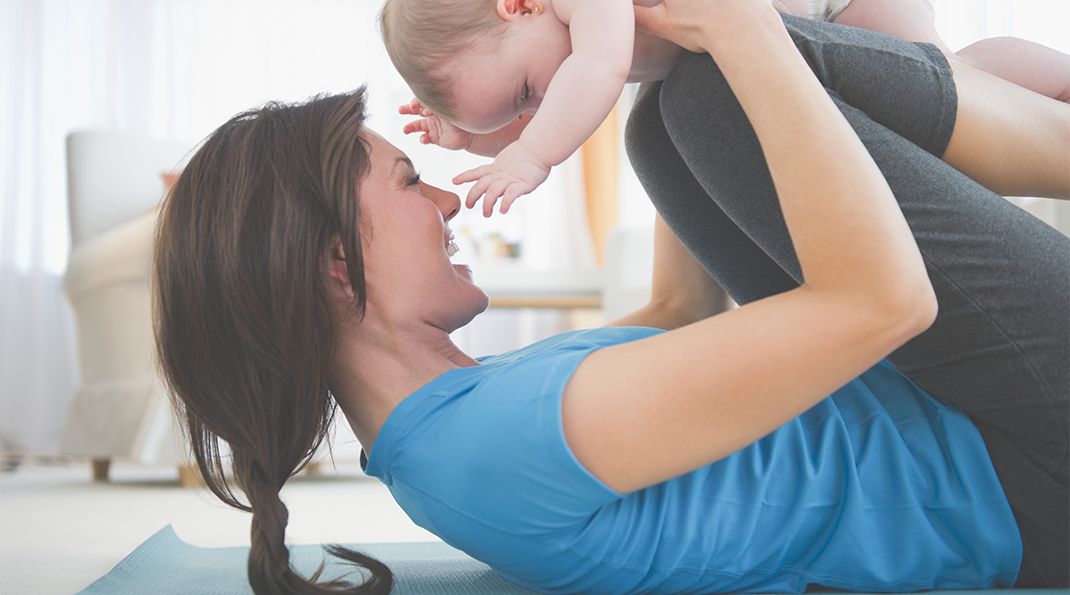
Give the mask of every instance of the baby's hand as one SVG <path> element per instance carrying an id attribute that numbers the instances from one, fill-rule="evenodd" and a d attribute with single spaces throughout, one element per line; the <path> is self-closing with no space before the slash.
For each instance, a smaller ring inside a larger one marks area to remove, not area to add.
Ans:
<path id="1" fill-rule="evenodd" d="M 550 167 L 542 163 L 535 154 L 519 141 L 515 141 L 499 152 L 493 163 L 470 170 L 460 174 L 453 179 L 454 185 L 477 181 L 466 197 L 466 208 L 472 208 L 481 196 L 485 196 L 483 208 L 484 217 L 490 216 L 499 197 L 503 198 L 501 214 L 507 213 L 511 205 L 517 198 L 530 192 L 540 185 L 548 176 Z"/>
<path id="2" fill-rule="evenodd" d="M 407 123 L 403 129 L 404 134 L 421 133 L 420 142 L 424 144 L 434 144 L 449 150 L 466 150 L 470 145 L 474 135 L 457 127 L 436 115 L 425 107 L 419 100 L 414 98 L 411 102 L 399 107 L 399 114 L 421 116 L 418 120 Z"/>

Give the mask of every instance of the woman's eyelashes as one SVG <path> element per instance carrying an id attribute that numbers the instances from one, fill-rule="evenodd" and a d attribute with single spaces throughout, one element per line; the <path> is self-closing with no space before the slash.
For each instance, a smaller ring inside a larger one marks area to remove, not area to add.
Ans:
<path id="1" fill-rule="evenodd" d="M 405 182 L 406 187 L 417 186 L 421 181 L 421 176 L 419 172 L 413 172 L 413 174 L 406 177 Z"/>

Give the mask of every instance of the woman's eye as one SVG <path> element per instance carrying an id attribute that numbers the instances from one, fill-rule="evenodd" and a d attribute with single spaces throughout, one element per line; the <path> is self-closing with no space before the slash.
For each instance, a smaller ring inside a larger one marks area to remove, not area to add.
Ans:
<path id="1" fill-rule="evenodd" d="M 406 178 L 406 186 L 413 186 L 418 185 L 421 181 L 421 177 L 419 172 L 415 172 L 411 177 Z"/>

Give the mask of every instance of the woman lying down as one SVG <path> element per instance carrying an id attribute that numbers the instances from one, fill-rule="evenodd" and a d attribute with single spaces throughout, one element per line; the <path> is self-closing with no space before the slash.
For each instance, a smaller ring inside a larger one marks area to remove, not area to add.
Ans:
<path id="1" fill-rule="evenodd" d="M 1067 239 L 1037 221 L 1003 211 L 1005 224 L 1021 227 L 1022 245 L 978 223 L 990 193 L 933 154 L 972 175 L 995 145 L 971 142 L 1001 134 L 1000 118 L 1019 118 L 998 148 L 1028 158 L 1029 183 L 1066 199 L 1057 164 L 1068 148 L 1046 140 L 1069 121 L 1065 104 L 1013 92 L 964 68 L 952 71 L 938 52 L 882 37 L 871 45 L 810 44 L 846 56 L 892 50 L 923 66 L 880 74 L 905 92 L 897 121 L 875 105 L 844 109 L 836 81 L 817 78 L 800 53 L 808 32 L 786 27 L 768 2 L 691 0 L 669 3 L 658 32 L 694 53 L 632 121 L 628 140 L 639 178 L 693 189 L 685 218 L 652 192 L 664 219 L 656 225 L 654 286 L 649 306 L 605 328 L 568 332 L 507 353 L 473 359 L 449 338 L 489 304 L 466 266 L 452 263 L 450 220 L 460 211 L 458 195 L 421 181 L 406 155 L 364 125 L 364 91 L 253 110 L 232 118 L 205 141 L 166 200 L 159 224 L 155 263 L 155 309 L 159 357 L 203 476 L 219 499 L 253 513 L 248 577 L 256 593 L 388 593 L 393 575 L 378 560 L 334 545 L 329 551 L 367 570 L 362 584 L 298 576 L 289 564 L 281 486 L 308 462 L 340 409 L 363 447 L 361 466 L 384 483 L 412 520 L 519 585 L 547 592 L 801 592 L 813 586 L 861 592 L 1067 585 L 1067 469 L 1065 369 L 1031 365 L 1033 356 L 1066 362 L 1066 325 L 1038 310 L 1068 311 Z M 723 193 L 709 194 L 701 145 L 674 128 L 684 118 L 691 126 L 720 125 L 719 139 L 756 135 L 764 158 L 804 282 L 768 290 L 790 276 L 774 264 L 730 268 L 761 249 L 750 243 L 776 226 L 769 217 L 716 219 L 731 227 L 690 231 L 679 219 L 713 222 L 729 200 L 744 205 L 755 182 L 742 170 Z M 968 260 L 983 244 L 1013 255 L 990 266 L 1011 267 L 1035 285 L 1014 288 L 1032 310 L 986 308 L 982 294 L 956 295 L 955 270 L 963 265 L 994 289 L 1012 280 Z M 1003 364 L 1031 369 L 1036 385 L 1002 392 L 1013 406 L 992 416 L 993 404 L 969 399 L 1004 381 Z M 742 307 L 710 317 L 711 269 Z M 865 79 L 874 61 L 845 59 L 832 74 L 844 86 Z M 968 329 L 994 320 L 1019 349 L 1004 349 Z M 911 368 L 895 364 L 919 344 L 946 365 Z M 683 248 L 691 234 L 733 242 L 713 254 Z M 925 129 L 933 144 L 924 147 L 893 132 L 899 126 Z M 963 190 L 976 198 L 954 219 L 940 214 Z M 674 113 L 684 100 L 709 103 L 702 112 Z M 219 440 L 231 448 L 233 473 L 225 475 Z M 915 162 L 926 170 L 906 178 L 890 173 Z M 979 106 L 1016 104 L 979 119 Z M 687 92 L 693 78 L 703 78 L 704 93 Z M 923 203 L 905 203 L 908 184 Z M 968 376 L 953 362 L 975 361 Z M 811 24 L 823 36 L 838 31 Z"/>

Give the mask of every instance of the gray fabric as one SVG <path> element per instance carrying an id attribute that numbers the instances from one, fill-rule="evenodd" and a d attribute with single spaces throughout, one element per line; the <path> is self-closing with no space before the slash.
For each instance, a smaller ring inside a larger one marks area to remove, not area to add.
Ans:
<path id="1" fill-rule="evenodd" d="M 1067 432 L 1070 391 L 1070 239 L 938 160 L 953 130 L 957 98 L 947 62 L 933 46 L 909 43 L 860 29 L 784 17 L 797 46 L 883 171 L 917 240 L 940 303 L 940 313 L 933 327 L 889 356 L 890 362 L 937 398 L 966 412 L 980 429 L 1022 532 L 1025 551 L 1020 586 L 1066 586 L 1070 562 L 1067 477 Z M 796 287 L 801 279 L 799 267 L 755 133 L 718 69 L 708 55 L 684 55 L 665 82 L 644 85 L 628 122 L 627 145 L 632 164 L 663 219 L 727 292 L 741 304 Z M 806 139 L 799 139 L 799 151 L 806 151 Z"/>

